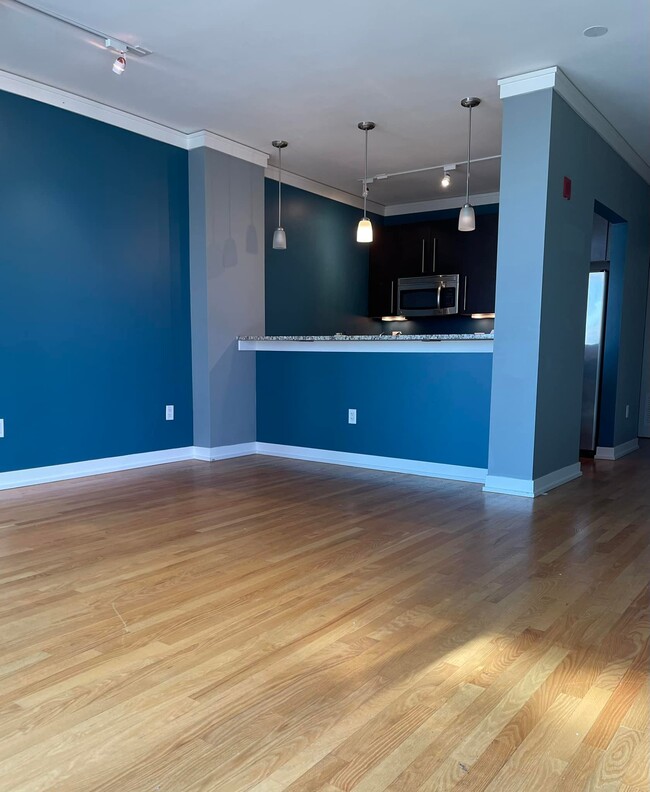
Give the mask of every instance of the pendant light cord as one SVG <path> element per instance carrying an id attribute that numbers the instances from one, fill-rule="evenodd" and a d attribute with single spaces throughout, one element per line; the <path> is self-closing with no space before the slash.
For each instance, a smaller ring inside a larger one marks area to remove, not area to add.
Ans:
<path id="1" fill-rule="evenodd" d="M 469 118 L 468 141 L 467 168 L 466 179 L 466 204 L 469 204 L 470 177 L 471 157 L 471 126 L 472 112 L 472 108 L 470 105 L 469 110 Z"/>
<path id="2" fill-rule="evenodd" d="M 278 227 L 281 227 L 281 203 L 282 199 L 281 195 L 282 179 L 282 148 L 278 148 L 279 158 L 279 173 L 278 188 L 279 192 L 278 197 Z"/>
<path id="3" fill-rule="evenodd" d="M 363 208 L 364 214 L 364 219 L 367 219 L 367 212 L 366 208 L 367 206 L 368 184 L 367 185 L 368 173 L 368 128 L 365 131 L 365 175 L 363 188 L 363 194 L 364 204 Z"/>

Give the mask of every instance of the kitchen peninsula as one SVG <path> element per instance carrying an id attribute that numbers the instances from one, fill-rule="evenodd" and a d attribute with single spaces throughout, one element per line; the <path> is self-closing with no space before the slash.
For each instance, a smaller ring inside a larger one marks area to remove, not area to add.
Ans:
<path id="1" fill-rule="evenodd" d="M 238 339 L 239 351 L 256 353 L 257 445 L 262 453 L 482 483 L 485 478 L 487 465 L 493 334 L 470 333 L 429 335 L 383 335 L 243 336 Z"/>

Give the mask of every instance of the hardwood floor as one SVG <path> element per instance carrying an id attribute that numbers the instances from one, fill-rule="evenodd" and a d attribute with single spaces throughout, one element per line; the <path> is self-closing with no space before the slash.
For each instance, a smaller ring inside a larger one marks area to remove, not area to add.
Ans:
<path id="1" fill-rule="evenodd" d="M 618 462 L 587 463 L 583 478 L 534 501 L 482 493 L 480 486 L 338 467 L 253 457 L 214 463 L 188 462 L 0 493 L 0 789 L 4 792 L 200 792 L 281 792 L 438 792 L 445 790 L 504 792 L 641 792 L 648 789 L 650 497 L 650 445 Z"/>

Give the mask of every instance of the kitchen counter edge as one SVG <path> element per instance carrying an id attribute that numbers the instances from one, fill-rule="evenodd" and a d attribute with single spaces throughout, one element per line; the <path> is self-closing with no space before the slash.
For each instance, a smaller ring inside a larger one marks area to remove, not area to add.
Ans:
<path id="1" fill-rule="evenodd" d="M 407 352 L 430 353 L 457 353 L 461 352 L 482 353 L 490 353 L 493 349 L 493 334 L 448 334 L 442 335 L 361 336 L 357 335 L 315 336 L 238 336 L 238 348 L 243 351 L 336 352 Z"/>

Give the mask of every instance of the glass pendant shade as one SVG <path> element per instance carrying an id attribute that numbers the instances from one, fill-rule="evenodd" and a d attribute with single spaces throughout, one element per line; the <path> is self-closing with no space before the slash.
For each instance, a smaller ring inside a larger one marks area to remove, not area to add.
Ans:
<path id="1" fill-rule="evenodd" d="M 271 145 L 278 150 L 279 163 L 278 174 L 278 225 L 275 230 L 273 235 L 272 248 L 275 250 L 287 250 L 287 244 L 286 233 L 282 224 L 282 150 L 288 146 L 287 140 L 274 140 Z"/>
<path id="2" fill-rule="evenodd" d="M 279 227 L 274 231 L 273 240 L 273 249 L 280 250 L 285 250 L 287 247 L 286 234 L 284 228 Z"/>
<path id="3" fill-rule="evenodd" d="M 460 231 L 475 231 L 475 212 L 473 206 L 467 202 L 461 209 L 459 214 L 458 229 Z"/>
<path id="4" fill-rule="evenodd" d="M 371 222 L 368 218 L 364 218 L 358 222 L 356 241 L 360 243 L 371 243 L 373 240 L 373 231 Z"/>

